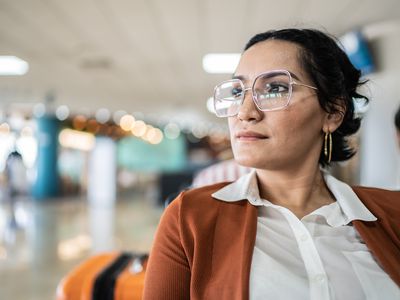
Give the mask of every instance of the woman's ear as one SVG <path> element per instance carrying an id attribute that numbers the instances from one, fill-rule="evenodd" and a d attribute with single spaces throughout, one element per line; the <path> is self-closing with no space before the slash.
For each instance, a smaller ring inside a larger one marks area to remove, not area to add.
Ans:
<path id="1" fill-rule="evenodd" d="M 331 111 L 332 112 L 327 112 L 326 115 L 324 124 L 323 128 L 324 132 L 333 132 L 340 126 L 343 121 L 345 115 L 346 109 L 345 105 L 344 104 L 339 102 L 340 103 L 336 103 Z"/>

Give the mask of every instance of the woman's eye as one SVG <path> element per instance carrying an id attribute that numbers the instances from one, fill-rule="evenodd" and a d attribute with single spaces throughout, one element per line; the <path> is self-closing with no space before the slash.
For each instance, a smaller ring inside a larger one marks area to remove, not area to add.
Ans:
<path id="1" fill-rule="evenodd" d="M 267 83 L 265 90 L 270 93 L 278 93 L 287 92 L 288 90 L 288 86 L 286 84 L 280 83 L 269 83 L 268 85 Z"/>
<path id="2" fill-rule="evenodd" d="M 233 88 L 231 91 L 232 96 L 236 98 L 239 98 L 240 97 L 242 93 L 242 89 L 240 88 Z"/>

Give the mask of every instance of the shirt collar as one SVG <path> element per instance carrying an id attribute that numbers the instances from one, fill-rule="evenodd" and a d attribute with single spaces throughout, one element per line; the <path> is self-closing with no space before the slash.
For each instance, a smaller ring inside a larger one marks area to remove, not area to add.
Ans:
<path id="1" fill-rule="evenodd" d="M 259 195 L 259 191 L 257 183 L 257 178 L 255 170 L 252 171 L 245 175 L 244 175 L 237 180 L 231 183 L 219 190 L 213 193 L 212 196 L 217 199 L 227 202 L 234 202 L 242 200 L 247 200 L 254 205 L 258 201 L 256 200 L 261 200 Z"/>
<path id="2" fill-rule="evenodd" d="M 343 221 L 339 222 L 346 224 L 354 220 L 371 221 L 376 221 L 377 219 L 365 206 L 358 197 L 349 185 L 335 178 L 327 172 L 323 170 L 323 176 L 328 187 L 336 199 L 340 209 L 343 213 Z M 236 181 L 231 183 L 212 194 L 213 197 L 219 200 L 227 202 L 234 202 L 247 199 L 252 205 L 258 206 L 262 206 L 264 201 L 260 197 L 258 188 L 256 171 L 252 170 L 251 172 L 241 177 Z M 328 222 L 331 226 L 338 225 L 342 225 L 337 223 L 337 211 L 326 217 Z M 310 214 L 316 214 L 324 211 L 323 207 L 318 209 Z"/>
<path id="3" fill-rule="evenodd" d="M 367 208 L 358 197 L 351 187 L 347 184 L 337 179 L 324 170 L 323 172 L 324 178 L 327 185 L 329 189 L 336 199 L 338 204 L 343 212 L 345 217 L 345 224 L 346 224 L 354 220 L 371 221 L 376 221 L 377 219 Z"/>

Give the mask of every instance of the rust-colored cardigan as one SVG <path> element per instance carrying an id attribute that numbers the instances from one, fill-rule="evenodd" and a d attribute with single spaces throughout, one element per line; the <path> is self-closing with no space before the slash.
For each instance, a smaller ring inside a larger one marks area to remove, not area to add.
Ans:
<path id="1" fill-rule="evenodd" d="M 179 299 L 227 299 L 231 300 L 248 299 L 249 295 L 249 281 L 251 262 L 256 235 L 257 221 L 257 208 L 250 204 L 247 200 L 230 203 L 213 199 L 211 195 L 228 183 L 222 183 L 188 191 L 181 194 L 166 210 L 160 222 L 151 254 L 146 274 L 144 293 L 144 300 Z M 353 189 L 364 204 L 379 220 L 373 222 L 353 221 L 353 224 L 372 253 L 389 276 L 400 286 L 400 192 L 395 192 L 372 188 L 353 187 Z"/>

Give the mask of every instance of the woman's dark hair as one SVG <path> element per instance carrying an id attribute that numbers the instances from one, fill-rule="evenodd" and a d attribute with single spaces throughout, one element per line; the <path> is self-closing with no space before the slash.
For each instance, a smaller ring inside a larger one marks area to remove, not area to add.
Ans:
<path id="1" fill-rule="evenodd" d="M 245 51 L 257 43 L 269 40 L 281 40 L 291 42 L 300 46 L 299 57 L 302 66 L 318 89 L 317 93 L 320 106 L 326 111 L 330 113 L 337 113 L 344 109 L 343 122 L 336 131 L 332 133 L 332 142 L 333 144 L 331 161 L 343 161 L 352 157 L 356 151 L 349 146 L 346 138 L 359 130 L 361 119 L 354 114 L 354 107 L 353 98 L 364 99 L 367 104 L 368 98 L 358 93 L 356 89 L 367 81 L 360 81 L 361 72 L 354 67 L 345 53 L 340 47 L 336 39 L 327 34 L 315 29 L 283 29 L 281 30 L 273 30 L 258 34 L 251 38 L 246 45 L 244 51 Z M 319 163 L 324 166 L 328 164 L 323 153 L 322 148 Z"/>

